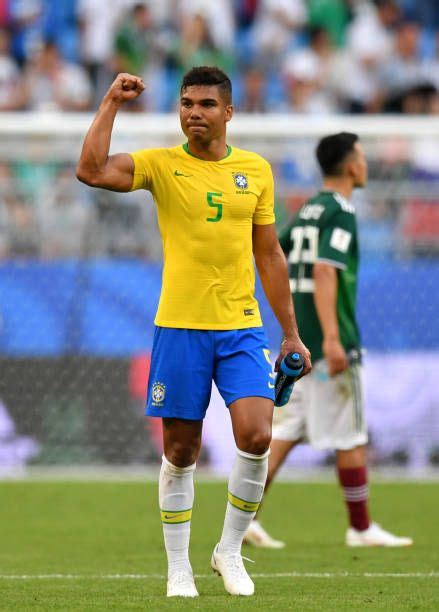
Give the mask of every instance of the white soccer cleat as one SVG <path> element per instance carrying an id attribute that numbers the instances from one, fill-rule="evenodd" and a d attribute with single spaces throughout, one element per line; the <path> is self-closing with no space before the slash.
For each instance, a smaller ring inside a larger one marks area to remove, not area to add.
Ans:
<path id="1" fill-rule="evenodd" d="M 187 571 L 176 571 L 168 578 L 167 587 L 167 597 L 196 597 L 199 595 L 195 585 L 192 573 Z"/>
<path id="2" fill-rule="evenodd" d="M 232 595 L 252 596 L 254 592 L 254 584 L 244 567 L 242 555 L 236 554 L 218 553 L 218 543 L 214 549 L 211 560 L 211 566 L 214 572 L 223 577 L 224 586 L 227 592 Z"/>
<path id="3" fill-rule="evenodd" d="M 275 549 L 285 548 L 285 542 L 273 539 L 265 530 L 257 520 L 253 520 L 245 534 L 243 542 L 257 547 Z"/>
<path id="4" fill-rule="evenodd" d="M 412 538 L 395 536 L 395 535 L 385 530 L 379 525 L 376 523 L 371 523 L 367 530 L 359 531 L 353 528 L 349 528 L 346 533 L 346 545 L 350 547 L 372 547 L 376 546 L 387 547 L 402 547 L 411 546 L 413 542 Z"/>

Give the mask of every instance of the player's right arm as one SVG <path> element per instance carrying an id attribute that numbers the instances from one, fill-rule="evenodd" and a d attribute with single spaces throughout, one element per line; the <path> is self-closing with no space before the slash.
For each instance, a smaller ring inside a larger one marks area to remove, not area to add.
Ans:
<path id="1" fill-rule="evenodd" d="M 141 78 L 125 73 L 120 73 L 116 78 L 105 95 L 93 122 L 85 138 L 80 158 L 76 170 L 76 175 L 79 180 L 90 186 L 102 188 L 114 191 L 125 192 L 129 191 L 132 187 L 134 175 L 134 161 L 127 152 L 109 156 L 109 152 L 112 130 L 117 111 L 125 102 L 136 99 L 143 91 L 145 87 Z"/>

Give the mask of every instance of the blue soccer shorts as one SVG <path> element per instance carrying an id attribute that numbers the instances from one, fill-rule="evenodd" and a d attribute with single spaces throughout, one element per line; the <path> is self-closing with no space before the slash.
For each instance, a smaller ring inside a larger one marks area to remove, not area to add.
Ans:
<path id="1" fill-rule="evenodd" d="M 194 420 L 202 420 L 205 416 L 211 394 L 212 380 L 214 380 L 227 406 L 244 397 L 260 396 L 274 400 L 274 377 L 267 347 L 267 341 L 262 327 L 222 331 L 183 329 L 155 327 L 154 338 L 148 386 L 146 415 L 153 416 Z"/>

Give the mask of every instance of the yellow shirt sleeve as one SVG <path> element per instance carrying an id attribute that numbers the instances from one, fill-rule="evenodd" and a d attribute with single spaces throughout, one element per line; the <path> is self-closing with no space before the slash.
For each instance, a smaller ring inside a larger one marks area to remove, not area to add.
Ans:
<path id="1" fill-rule="evenodd" d="M 261 195 L 258 200 L 253 217 L 253 223 L 259 225 L 271 224 L 275 222 L 274 205 L 274 183 L 273 176 L 270 164 L 264 160 L 264 165 L 262 171 L 262 175 L 264 186 Z"/>
<path id="2" fill-rule="evenodd" d="M 141 189 L 151 190 L 152 184 L 152 179 L 154 172 L 154 157 L 157 152 L 157 149 L 145 149 L 129 153 L 134 162 L 134 173 L 133 182 L 130 191 L 133 191 Z"/>

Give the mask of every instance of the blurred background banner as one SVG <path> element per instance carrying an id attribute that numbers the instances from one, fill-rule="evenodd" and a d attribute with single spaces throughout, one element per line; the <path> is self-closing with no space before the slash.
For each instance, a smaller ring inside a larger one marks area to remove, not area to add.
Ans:
<path id="1" fill-rule="evenodd" d="M 87 188 L 75 179 L 75 168 L 83 139 L 101 98 L 117 72 L 127 71 L 144 77 L 147 91 L 116 117 L 112 152 L 173 145 L 183 142 L 176 111 L 181 75 L 194 65 L 219 65 L 232 77 L 236 115 L 229 125 L 230 145 L 254 150 L 271 161 L 275 177 L 277 226 L 281 228 L 321 183 L 313 152 L 320 136 L 343 130 L 359 133 L 369 161 L 370 181 L 366 189 L 353 194 L 360 230 L 361 261 L 358 310 L 365 350 L 365 381 L 372 464 L 439 467 L 439 146 L 439 2 L 435 0 L 171 0 L 136 2 L 130 0 L 0 0 L 0 467 L 11 469 L 28 465 L 150 465 L 161 458 L 160 423 L 144 419 L 143 412 L 156 305 L 160 291 L 162 251 L 152 196 L 146 192 L 120 194 Z M 228 415 L 215 389 L 205 425 L 203 463 L 222 473 L 229 468 L 233 447 Z M 257 291 L 274 358 L 281 334 L 258 285 Z M 303 446 L 289 459 L 294 466 L 330 463 L 332 457 Z"/>

